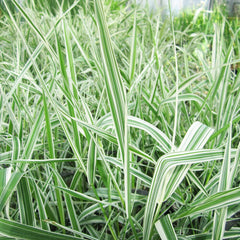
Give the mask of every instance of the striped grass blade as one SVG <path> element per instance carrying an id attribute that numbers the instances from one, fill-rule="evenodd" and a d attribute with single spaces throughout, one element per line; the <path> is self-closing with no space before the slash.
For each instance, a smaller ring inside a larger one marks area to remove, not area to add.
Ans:
<path id="1" fill-rule="evenodd" d="M 196 163 L 200 163 L 214 161 L 223 159 L 224 152 L 221 150 L 212 150 L 208 149 L 206 150 L 196 150 L 180 152 L 171 153 L 167 154 L 160 158 L 156 166 L 155 172 L 153 178 L 147 202 L 145 211 L 145 215 L 143 229 L 144 239 L 150 239 L 152 227 L 154 222 L 154 218 L 156 205 L 157 203 L 159 209 L 162 203 L 165 198 L 168 181 L 175 171 L 175 167 L 183 165 L 183 166 Z M 235 198 L 234 203 L 239 200 L 240 196 L 235 196 L 237 194 L 239 194 L 239 190 L 235 190 L 234 194 Z M 231 151 L 231 158 L 237 153 L 235 151 Z M 178 180 L 176 177 L 176 181 Z"/>
<path id="2" fill-rule="evenodd" d="M 0 219 L 0 234 L 1 234 L 8 237 L 18 238 L 28 240 L 34 240 L 32 239 L 39 240 L 45 239 L 58 240 L 63 240 L 67 239 L 72 240 L 82 239 L 82 238 L 70 236 L 71 235 L 67 235 L 51 232 L 34 227 L 23 224 L 17 222 L 4 219 Z"/>
<path id="3" fill-rule="evenodd" d="M 136 117 L 130 116 L 128 116 L 128 126 L 130 127 L 139 129 L 144 131 L 150 135 L 157 143 L 160 150 L 164 153 L 168 153 L 173 147 L 170 140 L 162 131 L 152 124 L 146 121 Z M 98 125 L 100 126 L 104 129 L 112 128 L 113 124 L 112 116 L 106 115 L 105 116 L 100 119 L 99 118 Z"/>
<path id="4" fill-rule="evenodd" d="M 155 223 L 155 226 L 162 240 L 177 240 L 177 237 L 175 232 L 169 215 L 167 215 L 163 217 Z"/>
<path id="5" fill-rule="evenodd" d="M 182 210 L 172 215 L 172 220 L 175 221 L 178 219 L 189 216 L 199 216 L 200 213 L 211 211 L 218 209 L 224 208 L 231 205 L 238 204 L 239 204 L 240 198 L 240 187 L 239 187 L 220 192 L 218 192 L 210 196 L 195 202 L 190 206 L 189 206 L 187 210 Z"/>
<path id="6" fill-rule="evenodd" d="M 120 151 L 124 164 L 124 174 L 125 196 L 125 204 L 127 216 L 130 217 L 131 213 L 130 186 L 130 170 L 128 146 L 128 140 L 127 117 L 127 106 L 126 95 L 123 83 L 120 76 L 120 72 L 117 63 L 114 53 L 106 21 L 104 14 L 102 3 L 100 0 L 96 0 L 95 3 L 95 9 L 97 21 L 98 29 L 100 37 L 100 44 L 101 52 L 104 68 L 105 77 L 105 81 L 109 103 L 113 120 Z"/>
<path id="7" fill-rule="evenodd" d="M 194 157 L 196 152 L 192 151 L 190 154 L 186 152 L 186 159 L 182 159 L 183 162 L 179 161 L 179 158 L 181 158 L 181 153 L 177 152 L 170 154 L 165 155 L 158 160 L 154 174 L 152 182 L 145 211 L 145 216 L 143 228 L 144 228 L 144 239 L 150 239 L 151 235 L 151 231 L 153 224 L 154 220 L 154 216 L 156 204 L 158 204 L 158 208 L 156 212 L 160 210 L 162 202 L 172 195 L 172 194 L 176 189 L 186 175 L 190 167 L 187 163 L 187 159 L 192 159 L 196 161 L 200 160 Z M 213 130 L 204 125 L 199 122 L 195 122 L 190 128 L 186 134 L 181 144 L 177 150 L 184 151 L 196 149 L 201 149 L 212 134 Z M 169 159 L 169 155 L 173 156 L 177 159 L 175 162 Z M 203 151 L 202 157 L 207 157 L 206 152 Z M 183 152 L 183 156 L 185 153 Z"/>
<path id="8" fill-rule="evenodd" d="M 232 179 L 230 178 L 231 174 L 231 167 L 230 169 L 231 161 L 231 141 L 232 129 L 231 131 L 232 126 L 230 126 L 228 136 L 228 140 L 226 145 L 224 157 L 220 176 L 218 188 L 218 192 L 224 191 L 225 190 L 229 190 L 231 186 Z M 213 234 L 212 239 L 222 239 L 224 234 L 225 227 L 227 215 L 227 207 L 215 211 L 214 215 Z"/>

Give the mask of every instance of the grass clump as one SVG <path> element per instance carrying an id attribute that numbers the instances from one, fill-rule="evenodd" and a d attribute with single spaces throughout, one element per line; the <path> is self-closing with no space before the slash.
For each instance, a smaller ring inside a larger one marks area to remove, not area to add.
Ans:
<path id="1" fill-rule="evenodd" d="M 217 239 L 227 238 L 239 239 L 240 227 L 238 223 L 240 194 L 239 179 L 239 143 L 240 99 L 238 21 L 227 18 L 222 12 L 205 13 L 204 11 L 163 20 L 159 14 L 152 15 L 136 6 L 131 8 L 116 1 L 89 1 L 84 5 L 79 1 L 73 1 L 67 6 L 57 0 L 53 7 L 43 6 L 42 1 L 26 1 L 22 5 L 13 0 L 10 8 L 8 1 L 2 1 L 4 7 L 0 22 L 1 27 L 0 74 L 1 91 L 0 104 L 0 235 L 10 238 L 35 239 L 119 239 Z"/>

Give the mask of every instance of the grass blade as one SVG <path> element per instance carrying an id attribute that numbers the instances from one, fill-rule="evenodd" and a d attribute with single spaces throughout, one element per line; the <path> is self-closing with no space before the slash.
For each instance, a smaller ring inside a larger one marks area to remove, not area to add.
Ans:
<path id="1" fill-rule="evenodd" d="M 230 127 L 228 135 L 228 140 L 226 146 L 223 162 L 221 172 L 218 189 L 219 192 L 225 191 L 230 189 L 232 180 L 230 177 L 231 175 L 231 167 L 230 169 L 231 161 L 231 139 L 232 133 L 231 126 Z M 215 211 L 214 215 L 213 234 L 212 238 L 215 239 L 222 239 L 224 234 L 226 221 L 227 215 L 227 207 Z"/>
<path id="2" fill-rule="evenodd" d="M 96 163 L 97 157 L 97 151 L 95 143 L 96 142 L 92 139 L 91 138 L 88 154 L 87 171 L 87 175 L 89 184 L 92 185 L 94 184 L 95 178 Z"/>
<path id="3" fill-rule="evenodd" d="M 0 169 L 0 197 L 1 195 L 1 194 L 9 179 L 11 175 L 11 167 L 7 167 L 9 168 Z"/>
<path id="4" fill-rule="evenodd" d="M 113 120 L 120 151 L 124 164 L 124 174 L 125 196 L 126 196 L 125 201 L 127 217 L 131 217 L 131 203 L 130 196 L 131 192 L 130 185 L 130 168 L 128 146 L 128 140 L 127 117 L 127 108 L 126 95 L 123 84 L 114 54 L 105 18 L 101 1 L 97 0 L 95 3 L 95 9 L 98 26 L 100 37 L 101 54 L 102 54 L 105 76 L 105 81 L 109 103 Z"/>
<path id="5" fill-rule="evenodd" d="M 128 116 L 128 126 L 133 128 L 137 128 L 144 131 L 153 137 L 157 142 L 159 149 L 161 149 L 162 152 L 166 153 L 170 151 L 172 147 L 171 141 L 170 140 L 163 132 L 153 125 L 139 118 L 131 116 Z M 112 122 L 112 117 L 111 117 L 107 115 L 103 117 L 98 121 L 98 125 L 105 129 L 108 128 L 112 128 L 113 123 Z"/>
<path id="6" fill-rule="evenodd" d="M 7 183 L 2 190 L 0 197 L 0 212 L 2 211 L 6 204 L 9 198 L 13 193 L 15 191 L 18 184 L 23 175 L 24 174 L 17 171 L 16 171 L 12 173 Z"/>
<path id="7" fill-rule="evenodd" d="M 163 216 L 160 220 L 155 223 L 155 226 L 162 240 L 167 240 L 171 239 L 172 240 L 176 240 L 178 239 L 175 232 L 169 215 Z"/>
<path id="8" fill-rule="evenodd" d="M 180 151 L 193 150 L 202 149 L 212 134 L 214 130 L 199 122 L 194 122 L 191 126 L 187 132 L 178 149 Z M 167 199 L 176 189 L 177 187 L 186 175 L 190 167 L 189 165 L 186 165 L 182 166 L 177 166 L 174 170 L 172 174 L 172 176 L 169 180 L 168 186 L 166 190 L 166 194 L 165 198 Z"/>
<path id="9" fill-rule="evenodd" d="M 178 212 L 172 216 L 172 220 L 175 221 L 178 219 L 189 216 L 195 216 L 195 215 L 199 216 L 200 213 L 211 211 L 227 207 L 231 205 L 238 204 L 240 200 L 240 187 L 236 188 L 220 192 L 219 192 L 201 200 L 195 202 L 186 210 L 185 210 Z"/>
<path id="10" fill-rule="evenodd" d="M 32 193 L 30 189 L 29 182 L 29 180 L 24 177 L 22 177 L 17 186 L 18 204 L 20 212 L 20 215 L 21 223 L 29 225 L 34 226 L 36 225 L 36 221 L 34 212 L 34 208 L 32 202 Z"/>
<path id="11" fill-rule="evenodd" d="M 4 236 L 29 240 L 41 240 L 47 238 L 45 239 L 58 240 L 67 240 L 65 239 L 73 240 L 82 239 L 80 238 L 75 237 L 68 235 L 67 235 L 51 232 L 34 227 L 29 226 L 24 224 L 18 223 L 14 221 L 10 221 L 5 219 L 0 219 L 0 234 L 3 234 Z"/>
<path id="12" fill-rule="evenodd" d="M 160 158 L 156 166 L 153 178 L 151 187 L 149 193 L 146 207 L 145 212 L 145 216 L 143 228 L 144 228 L 144 239 L 150 239 L 156 204 L 158 204 L 159 209 L 164 200 L 166 200 L 166 197 L 169 197 L 169 192 L 177 186 L 176 183 L 180 184 L 179 179 L 183 180 L 182 179 L 182 175 L 178 176 L 178 172 L 177 174 L 175 168 L 177 166 L 183 165 L 183 166 L 195 163 L 212 161 L 216 160 L 223 159 L 223 151 L 203 150 L 197 150 L 193 151 L 183 152 L 178 152 L 167 154 Z M 175 172 L 174 179 L 170 182 L 174 185 L 169 185 L 169 179 Z M 167 193 L 166 189 L 170 189 Z"/>
<path id="13" fill-rule="evenodd" d="M 136 55 L 137 43 L 137 31 L 136 14 L 136 10 L 134 16 L 133 32 L 131 48 L 130 61 L 129 75 L 130 85 L 131 85 L 132 80 L 134 76 L 135 71 L 136 57 L 137 53 Z"/>
<path id="14" fill-rule="evenodd" d="M 50 229 L 49 224 L 45 221 L 48 219 L 47 214 L 42 197 L 40 196 L 42 195 L 41 190 L 34 181 L 32 181 L 32 185 L 35 193 L 35 195 L 37 202 L 37 206 L 39 207 L 37 207 L 39 212 L 40 224 L 41 228 L 46 230 L 50 231 Z"/>

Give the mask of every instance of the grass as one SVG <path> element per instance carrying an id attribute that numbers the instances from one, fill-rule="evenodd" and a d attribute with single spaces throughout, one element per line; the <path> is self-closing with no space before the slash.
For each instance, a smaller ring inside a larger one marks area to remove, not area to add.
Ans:
<path id="1" fill-rule="evenodd" d="M 239 219 L 240 187 L 239 126 L 240 116 L 239 29 L 238 19 L 229 19 L 220 8 L 209 13 L 202 10 L 164 19 L 157 13 L 151 14 L 146 10 L 114 1 L 87 1 L 86 5 L 78 1 L 72 1 L 67 5 L 57 1 L 50 5 L 40 1 L 25 1 L 22 6 L 15 0 L 11 2 L 3 0 L 1 6 L 0 92 L 0 237 L 6 239 L 137 239 L 239 239 L 240 233 Z"/>

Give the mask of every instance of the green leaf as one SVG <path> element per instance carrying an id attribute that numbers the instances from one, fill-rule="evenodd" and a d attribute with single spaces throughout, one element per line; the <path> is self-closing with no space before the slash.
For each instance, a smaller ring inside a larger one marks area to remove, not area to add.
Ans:
<path id="1" fill-rule="evenodd" d="M 127 113 L 127 106 L 126 95 L 123 83 L 121 79 L 120 73 L 114 53 L 106 21 L 104 14 L 102 3 L 100 0 L 96 0 L 95 3 L 95 10 L 97 21 L 98 29 L 100 37 L 100 45 L 105 77 L 104 76 L 107 92 L 108 100 L 110 107 L 113 120 L 120 151 L 124 164 L 124 175 L 125 197 L 126 195 L 125 201 L 127 217 L 131 217 L 131 192 L 130 185 L 131 187 L 130 178 L 130 165 L 129 161 L 128 140 Z"/>
<path id="2" fill-rule="evenodd" d="M 214 130 L 199 122 L 194 122 L 188 130 L 178 149 L 178 151 L 194 150 L 201 149 L 202 149 L 212 134 Z M 187 173 L 190 167 L 190 165 L 183 165 L 179 166 L 176 166 L 176 168 L 172 170 L 172 176 L 169 180 L 168 185 L 166 191 L 166 195 L 164 200 L 171 196 L 171 195 L 176 189 L 182 180 L 183 180 Z"/>
<path id="3" fill-rule="evenodd" d="M 195 215 L 199 216 L 199 214 L 205 212 L 212 211 L 216 209 L 219 209 L 230 206 L 230 205 L 239 204 L 240 200 L 240 187 L 236 188 L 220 192 L 219 192 L 208 197 L 197 201 L 195 202 L 190 206 L 186 209 L 180 211 L 175 214 L 173 214 L 172 219 L 174 221 L 181 218 L 189 216 L 195 216 Z"/>
<path id="4" fill-rule="evenodd" d="M 17 189 L 18 203 L 20 215 L 21 223 L 29 225 L 34 226 L 36 225 L 36 221 L 34 211 L 32 195 L 29 184 L 29 180 L 27 178 L 23 177 L 19 182 L 17 186 Z"/>
<path id="5" fill-rule="evenodd" d="M 137 15 L 135 10 L 134 18 L 133 31 L 133 32 L 131 48 L 130 61 L 129 75 L 130 83 L 131 83 L 134 76 L 135 70 L 136 61 L 136 57 L 137 53 L 136 55 L 137 43 L 137 28 L 136 19 Z"/>
<path id="6" fill-rule="evenodd" d="M 68 239 L 71 240 L 82 239 L 80 238 L 74 237 L 69 235 L 61 234 L 48 231 L 33 227 L 27 225 L 4 219 L 0 219 L 0 234 L 1 234 L 8 237 L 18 238 L 28 240 L 40 240 L 44 239 L 59 240 L 64 240 Z"/>
<path id="7" fill-rule="evenodd" d="M 149 193 L 145 211 L 144 224 L 143 226 L 144 230 L 144 238 L 149 240 L 150 236 L 153 222 L 154 218 L 155 208 L 156 204 L 158 204 L 158 208 L 160 208 L 163 201 L 169 196 L 168 193 L 175 189 L 178 185 L 182 179 L 182 174 L 180 175 L 176 172 L 175 168 L 182 165 L 184 166 L 195 163 L 205 162 L 223 159 L 223 152 L 218 150 L 193 150 L 191 151 L 180 152 L 170 153 L 165 155 L 158 160 L 154 174 L 151 187 Z M 170 179 L 172 185 L 168 184 Z M 188 173 L 186 171 L 184 174 Z M 165 190 L 168 189 L 168 191 Z"/>
<path id="8" fill-rule="evenodd" d="M 46 200 L 41 198 L 43 197 L 40 195 L 43 195 L 41 190 L 34 181 L 31 181 L 33 188 L 35 192 L 35 196 L 37 201 L 37 206 L 39 214 L 40 221 L 40 225 L 42 229 L 49 230 L 50 230 L 49 224 L 46 222 L 47 218 L 47 215 L 45 207 L 43 200 Z M 59 211 L 60 213 L 60 210 Z"/>
<path id="9" fill-rule="evenodd" d="M 64 226 L 52 221 L 48 220 L 47 222 L 53 225 L 63 229 L 69 232 L 72 232 L 73 234 L 80 235 L 82 237 L 84 237 L 84 239 L 97 240 L 98 240 L 98 238 L 94 238 L 94 237 L 88 235 L 81 232 L 79 232 L 68 227 Z"/>
<path id="10" fill-rule="evenodd" d="M 22 177 L 23 175 L 24 174 L 17 171 L 14 171 L 9 178 L 9 181 L 8 179 L 7 183 L 2 190 L 0 197 L 0 212 L 2 211 L 6 204 L 8 200 L 13 193 L 16 189 L 17 185 Z"/>
<path id="11" fill-rule="evenodd" d="M 0 169 L 0 197 L 1 195 L 1 194 L 9 179 L 11 175 L 11 167 L 6 168 Z"/>
<path id="12" fill-rule="evenodd" d="M 45 114 L 46 130 L 48 143 L 49 151 L 49 157 L 51 158 L 55 158 L 55 152 L 54 148 L 52 132 L 50 120 L 49 116 L 49 112 L 47 104 L 47 102 L 45 94 L 43 94 L 44 113 Z"/>
<path id="13" fill-rule="evenodd" d="M 128 116 L 128 126 L 142 130 L 143 130 L 147 133 L 155 140 L 156 140 L 159 148 L 162 152 L 167 153 L 171 150 L 172 146 L 170 139 L 159 129 L 152 124 L 148 123 L 148 122 L 136 117 L 130 116 Z M 113 123 L 112 121 L 112 117 L 107 115 L 103 116 L 98 122 L 98 125 L 105 129 L 108 128 L 112 128 Z"/>
<path id="14" fill-rule="evenodd" d="M 162 240 L 176 240 L 178 239 L 175 232 L 169 215 L 163 216 L 165 217 L 160 218 L 160 220 L 155 223 L 155 226 Z"/>
<path id="15" fill-rule="evenodd" d="M 96 161 L 97 155 L 97 151 L 94 140 L 92 139 L 91 138 L 90 143 L 88 154 L 87 169 L 87 175 L 89 184 L 92 185 L 94 184 L 95 178 Z"/>
<path id="16" fill-rule="evenodd" d="M 228 135 L 228 139 L 225 150 L 223 162 L 219 181 L 218 189 L 219 193 L 225 190 L 229 190 L 231 186 L 232 179 L 230 178 L 231 174 L 231 144 L 232 126 L 230 126 Z M 213 230 L 213 239 L 222 239 L 224 234 L 226 221 L 227 217 L 227 207 L 215 211 L 214 215 Z"/>
<path id="17" fill-rule="evenodd" d="M 80 228 L 79 223 L 77 219 L 76 209 L 75 209 L 73 201 L 71 195 L 67 194 L 64 194 L 64 198 L 65 204 L 67 211 L 68 215 L 71 225 L 71 226 L 74 230 L 78 230 L 79 232 Z M 58 172 L 54 169 L 52 169 L 52 171 L 56 178 L 58 183 L 59 183 L 58 186 L 53 186 L 58 190 L 67 189 L 67 185 L 66 184 Z M 69 191 L 71 191 L 70 189 Z"/>

